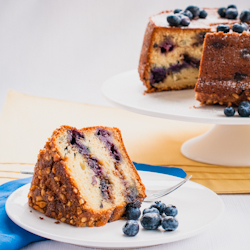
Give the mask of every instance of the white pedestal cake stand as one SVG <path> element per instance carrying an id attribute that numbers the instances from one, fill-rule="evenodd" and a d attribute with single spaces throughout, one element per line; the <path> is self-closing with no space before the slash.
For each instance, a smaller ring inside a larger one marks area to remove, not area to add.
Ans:
<path id="1" fill-rule="evenodd" d="M 224 107 L 215 105 L 211 106 L 200 106 L 199 102 L 195 100 L 195 95 L 194 90 L 187 90 L 163 92 L 148 94 L 144 94 L 145 88 L 139 78 L 137 71 L 133 70 L 113 77 L 108 80 L 103 84 L 102 91 L 105 97 L 113 104 L 124 109 L 142 114 L 163 118 L 192 122 L 216 124 L 213 128 L 204 134 L 186 141 L 181 147 L 181 151 L 184 156 L 193 160 L 205 163 L 227 166 L 250 166 L 250 118 L 244 118 L 236 114 L 232 117 L 226 117 L 224 114 Z"/>

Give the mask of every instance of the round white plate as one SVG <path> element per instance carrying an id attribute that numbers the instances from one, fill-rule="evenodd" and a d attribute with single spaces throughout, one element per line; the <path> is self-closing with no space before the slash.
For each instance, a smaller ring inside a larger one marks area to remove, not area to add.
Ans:
<path id="1" fill-rule="evenodd" d="M 195 98 L 195 93 L 193 89 L 189 90 L 171 91 L 166 91 L 157 93 L 143 94 L 146 89 L 142 82 L 141 83 L 137 70 L 132 70 L 113 77 L 108 80 L 103 84 L 102 91 L 105 97 L 115 105 L 128 110 L 142 114 L 147 115 L 170 119 L 202 123 L 223 124 L 236 124 L 240 125 L 245 124 L 250 124 L 250 119 L 241 117 L 237 114 L 233 117 L 226 117 L 224 114 L 224 107 L 217 105 L 206 106 L 199 103 Z"/>
<path id="2" fill-rule="evenodd" d="M 47 217 L 35 210 L 30 208 L 27 203 L 28 199 L 27 196 L 29 189 L 30 183 L 18 189 L 10 195 L 6 203 L 6 211 L 9 217 L 18 225 L 26 230 L 49 239 L 83 246 L 101 248 L 128 248 L 143 247 L 162 244 L 176 241 L 188 238 L 201 232 L 216 222 L 224 211 L 224 205 L 220 198 L 214 192 L 203 186 L 193 182 L 189 181 L 179 189 L 161 199 L 165 204 L 172 204 L 177 206 L 179 212 L 177 218 L 179 222 L 179 226 L 177 230 L 173 232 L 166 232 L 159 230 L 152 231 L 140 228 L 139 233 L 134 237 L 128 237 L 122 234 L 122 228 L 126 221 L 120 220 L 115 222 L 109 223 L 102 227 L 84 228 L 75 227 L 64 223 L 54 224 L 55 220 Z M 141 178 L 147 189 L 159 189 L 172 186 L 181 180 L 181 178 L 156 173 L 139 171 Z M 151 203 L 142 203 L 142 209 L 149 207 Z M 43 216 L 43 220 L 38 218 Z"/>

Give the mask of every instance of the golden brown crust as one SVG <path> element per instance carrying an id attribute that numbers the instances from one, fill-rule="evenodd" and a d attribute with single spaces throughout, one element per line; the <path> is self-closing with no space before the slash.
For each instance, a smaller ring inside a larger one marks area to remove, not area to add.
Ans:
<path id="1" fill-rule="evenodd" d="M 127 203 L 125 202 L 121 205 L 111 209 L 96 211 L 88 207 L 88 205 L 81 196 L 76 184 L 68 172 L 64 157 L 59 153 L 60 151 L 57 147 L 56 138 L 65 132 L 65 130 L 72 129 L 76 129 L 69 126 L 63 126 L 60 128 L 55 130 L 43 149 L 39 153 L 31 185 L 28 204 L 35 209 L 43 213 L 47 216 L 75 226 L 103 226 L 109 221 L 114 221 L 119 219 L 123 216 Z M 145 196 L 145 188 L 140 179 L 139 174 L 136 180 L 140 181 L 143 191 L 140 196 L 139 200 L 142 201 Z M 95 129 L 99 128 L 110 129 L 110 128 L 97 126 L 99 127 L 86 128 L 85 131 L 89 129 Z M 119 129 L 115 128 L 115 131 L 121 135 Z M 133 171 L 136 171 L 130 159 L 129 160 L 133 167 Z M 124 151 L 128 157 L 125 147 L 123 146 Z"/>

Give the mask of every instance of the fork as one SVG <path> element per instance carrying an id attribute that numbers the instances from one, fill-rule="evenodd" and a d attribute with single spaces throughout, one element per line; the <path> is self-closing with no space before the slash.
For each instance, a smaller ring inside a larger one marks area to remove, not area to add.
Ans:
<path id="1" fill-rule="evenodd" d="M 177 189 L 187 182 L 193 176 L 191 175 L 190 175 L 174 186 L 166 189 L 156 190 L 150 190 L 146 189 L 146 192 L 147 196 L 144 200 L 144 202 L 150 202 L 160 198 L 161 197 L 162 197 L 169 194 Z M 32 168 L 28 168 L 20 171 L 20 173 L 25 174 L 32 174 L 34 173 L 34 169 Z"/>
<path id="2" fill-rule="evenodd" d="M 169 194 L 177 189 L 187 182 L 193 176 L 191 175 L 190 175 L 174 186 L 169 188 L 158 190 L 150 190 L 146 189 L 146 192 L 147 196 L 144 200 L 144 202 L 151 202 L 164 196 Z"/>

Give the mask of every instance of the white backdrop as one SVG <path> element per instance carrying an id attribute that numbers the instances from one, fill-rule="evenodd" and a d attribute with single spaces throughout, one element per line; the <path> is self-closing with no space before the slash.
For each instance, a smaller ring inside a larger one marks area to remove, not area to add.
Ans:
<path id="1" fill-rule="evenodd" d="M 34 95 L 94 104 L 109 105 L 103 98 L 100 91 L 100 87 L 105 80 L 114 75 L 125 71 L 137 68 L 144 33 L 149 16 L 166 9 L 183 8 L 190 4 L 195 4 L 199 6 L 214 7 L 226 6 L 232 2 L 216 0 L 204 1 L 192 0 L 191 2 L 185 1 L 147 0 L 17 0 L 0 0 L 0 112 L 8 90 L 12 89 Z M 236 1 L 239 8 L 250 7 L 246 0 Z"/>

